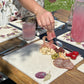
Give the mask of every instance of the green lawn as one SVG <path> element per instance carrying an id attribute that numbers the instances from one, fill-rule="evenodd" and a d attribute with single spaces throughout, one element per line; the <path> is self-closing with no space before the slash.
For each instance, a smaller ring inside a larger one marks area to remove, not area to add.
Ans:
<path id="1" fill-rule="evenodd" d="M 56 0 L 56 2 L 52 3 L 51 4 L 48 0 L 44 0 L 45 2 L 45 9 L 51 12 L 54 11 L 61 9 L 70 10 L 71 8 L 72 3 L 73 5 L 74 0 Z"/>

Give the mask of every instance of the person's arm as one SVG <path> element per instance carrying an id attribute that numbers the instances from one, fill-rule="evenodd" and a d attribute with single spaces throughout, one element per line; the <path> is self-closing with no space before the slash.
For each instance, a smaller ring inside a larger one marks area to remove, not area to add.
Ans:
<path id="1" fill-rule="evenodd" d="M 23 6 L 24 7 L 28 10 L 32 12 L 36 15 L 37 21 L 39 25 L 40 26 L 45 28 L 49 30 L 53 29 L 54 27 L 54 19 L 51 13 L 51 12 L 48 11 L 43 8 L 34 0 L 19 0 L 20 2 Z"/>
<path id="2" fill-rule="evenodd" d="M 24 7 L 28 10 L 34 13 L 35 14 L 41 10 L 44 9 L 34 0 L 19 0 L 23 7 Z"/>

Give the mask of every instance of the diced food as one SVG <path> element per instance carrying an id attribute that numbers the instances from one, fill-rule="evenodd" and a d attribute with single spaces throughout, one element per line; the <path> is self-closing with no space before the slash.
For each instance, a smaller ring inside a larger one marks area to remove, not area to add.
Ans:
<path id="1" fill-rule="evenodd" d="M 53 54 L 51 56 L 52 59 L 57 59 L 55 58 L 59 57 L 59 54 L 57 53 Z"/>

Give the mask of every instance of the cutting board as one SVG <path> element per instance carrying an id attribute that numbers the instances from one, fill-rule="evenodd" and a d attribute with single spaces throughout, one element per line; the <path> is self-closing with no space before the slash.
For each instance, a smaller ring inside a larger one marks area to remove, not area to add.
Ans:
<path id="1" fill-rule="evenodd" d="M 65 42 L 77 47 L 84 50 L 84 42 L 78 43 L 74 41 L 71 41 L 70 37 L 71 39 L 70 35 L 70 32 L 70 31 L 63 34 L 58 36 L 57 39 L 58 39 Z"/>
<path id="2" fill-rule="evenodd" d="M 40 84 L 48 84 L 50 83 L 57 78 L 67 71 L 67 69 L 63 69 L 55 67 L 53 64 L 53 63 L 52 59 L 50 55 L 41 55 L 43 54 L 39 52 L 40 44 L 44 42 L 41 40 L 38 41 L 27 46 L 22 48 L 23 49 L 20 49 L 10 54 L 3 57 L 2 58 L 18 69 L 30 77 L 34 80 L 38 82 Z M 35 75 L 37 72 L 41 72 L 42 71 L 47 73 L 50 72 L 51 76 L 52 77 L 48 80 L 47 81 L 43 81 L 43 79 L 39 79 L 35 77 Z M 76 60 L 71 60 L 73 63 L 75 65 L 80 62 L 83 58 L 79 55 Z"/>
<path id="3" fill-rule="evenodd" d="M 7 25 L 3 27 L 0 27 L 0 43 L 11 39 L 19 36 L 22 34 L 22 31 L 17 29 L 16 28 L 9 25 Z"/>

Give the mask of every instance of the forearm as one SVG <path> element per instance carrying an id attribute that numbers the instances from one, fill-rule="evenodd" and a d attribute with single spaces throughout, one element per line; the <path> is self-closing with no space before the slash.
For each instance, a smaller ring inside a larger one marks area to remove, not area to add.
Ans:
<path id="1" fill-rule="evenodd" d="M 36 14 L 42 10 L 44 9 L 34 0 L 19 0 L 23 7 L 32 12 L 35 14 Z"/>

